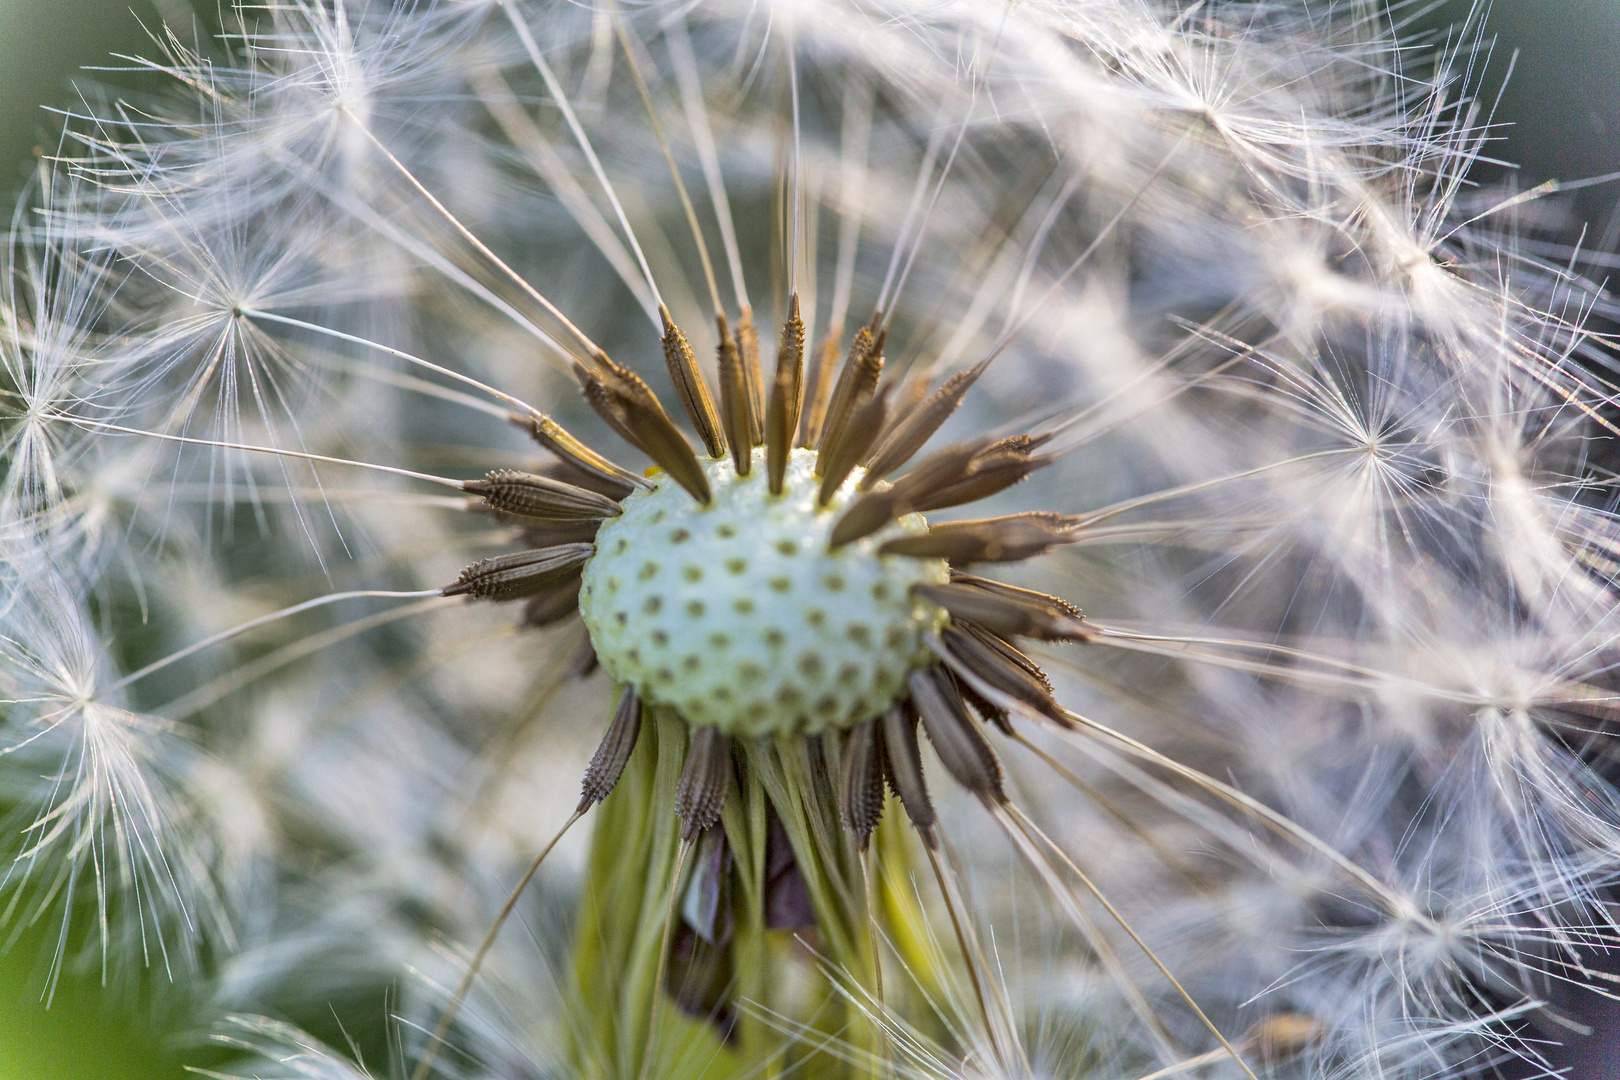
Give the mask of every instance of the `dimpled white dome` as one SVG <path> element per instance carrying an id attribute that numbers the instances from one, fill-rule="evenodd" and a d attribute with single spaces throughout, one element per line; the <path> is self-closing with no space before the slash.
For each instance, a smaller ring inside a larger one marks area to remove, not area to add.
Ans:
<path id="1" fill-rule="evenodd" d="M 793 450 L 781 497 L 769 495 L 764 449 L 756 449 L 750 476 L 739 479 L 729 458 L 704 462 L 714 496 L 704 507 L 662 473 L 653 491 L 636 491 L 623 501 L 623 514 L 604 523 L 596 538 L 597 551 L 585 567 L 579 607 L 601 665 L 614 680 L 634 686 L 644 701 L 673 708 L 690 723 L 735 735 L 810 733 L 858 723 L 904 695 L 907 672 L 932 661 L 922 638 L 947 620 L 943 609 L 911 597 L 912 585 L 948 581 L 946 562 L 876 554 L 884 540 L 926 529 L 921 515 L 911 514 L 871 536 L 828 553 L 828 533 L 852 498 L 860 470 L 851 475 L 826 509 L 816 507 L 815 452 Z"/>

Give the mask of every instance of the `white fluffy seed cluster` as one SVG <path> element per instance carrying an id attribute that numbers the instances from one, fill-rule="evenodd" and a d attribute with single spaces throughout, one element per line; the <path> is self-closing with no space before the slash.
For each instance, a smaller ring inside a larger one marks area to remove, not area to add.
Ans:
<path id="1" fill-rule="evenodd" d="M 597 535 L 597 552 L 585 568 L 579 607 L 602 666 L 614 680 L 633 685 L 646 702 L 673 708 L 691 724 L 716 727 L 726 734 L 753 736 L 813 732 L 852 724 L 875 714 L 903 694 L 907 672 L 930 661 L 923 636 L 945 622 L 944 610 L 911 597 L 912 585 L 949 580 L 945 562 L 876 554 L 882 541 L 926 528 L 921 515 L 909 515 L 874 535 L 829 553 L 828 536 L 861 474 L 852 476 L 825 509 L 816 505 L 815 453 L 800 449 L 791 455 L 782 496 L 769 495 L 763 450 L 757 450 L 751 475 L 739 479 L 729 458 L 705 463 L 714 499 L 703 507 L 664 475 L 652 491 L 637 491 L 624 501 L 622 514 L 606 522 Z"/>

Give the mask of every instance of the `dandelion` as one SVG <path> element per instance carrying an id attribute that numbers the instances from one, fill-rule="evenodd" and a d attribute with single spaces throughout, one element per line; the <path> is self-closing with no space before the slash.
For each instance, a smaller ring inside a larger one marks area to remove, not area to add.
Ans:
<path id="1" fill-rule="evenodd" d="M 98 924 L 148 927 L 210 946 L 198 971 L 242 1075 L 495 1075 L 563 1071 L 628 1080 L 687 1075 L 1483 1076 L 1556 1066 L 1564 986 L 1601 993 L 1620 807 L 1605 769 L 1614 525 L 1588 446 L 1606 430 L 1607 388 L 1571 359 L 1598 347 L 1580 324 L 1600 290 L 1514 254 L 1455 198 L 1481 140 L 1461 51 L 1415 70 L 1376 11 L 1251 4 L 1178 10 L 1108 3 L 857 6 L 825 1 L 767 5 L 306 4 L 239 12 L 217 53 L 165 40 L 167 92 L 90 100 L 16 239 L 4 348 L 16 415 L 7 430 L 7 771 L 53 777 L 45 793 L 14 784 L 30 841 L 15 863 L 21 897 L 51 852 L 98 884 Z M 94 614 L 40 620 L 28 577 L 87 594 Z M 92 837 L 111 827 L 126 869 L 110 876 Z"/>

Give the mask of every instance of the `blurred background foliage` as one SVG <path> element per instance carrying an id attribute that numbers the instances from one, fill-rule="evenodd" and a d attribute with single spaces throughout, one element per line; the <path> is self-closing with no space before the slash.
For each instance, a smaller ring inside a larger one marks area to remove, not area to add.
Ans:
<path id="1" fill-rule="evenodd" d="M 1524 190 L 1551 179 L 1566 183 L 1620 172 L 1620 4 L 1613 0 L 1498 0 L 1484 13 L 1491 46 L 1485 77 L 1487 108 L 1506 78 L 1495 113 L 1501 135 L 1486 152 L 1496 163 L 1481 164 L 1479 179 Z M 48 108 L 72 108 L 75 78 L 125 83 L 136 76 L 127 70 L 131 65 L 111 54 L 158 55 L 153 39 L 168 28 L 184 41 L 205 33 L 182 0 L 0 0 L 0 188 L 8 197 L 24 185 L 42 157 L 56 152 L 58 119 Z M 171 1080 L 187 1075 L 182 1064 L 202 1061 L 163 1036 L 167 1025 L 140 990 L 104 990 L 99 967 L 68 969 L 46 1007 L 48 960 L 55 924 L 28 928 L 0 956 L 0 1080 Z M 1538 209 L 1538 220 L 1559 237 L 1595 249 L 1591 270 L 1620 263 L 1606 257 L 1620 247 L 1620 216 L 1614 212 L 1620 184 L 1604 183 L 1579 189 Z M 1443 0 L 1430 4 L 1405 4 L 1397 14 L 1409 34 L 1441 40 L 1470 18 L 1471 0 Z"/>

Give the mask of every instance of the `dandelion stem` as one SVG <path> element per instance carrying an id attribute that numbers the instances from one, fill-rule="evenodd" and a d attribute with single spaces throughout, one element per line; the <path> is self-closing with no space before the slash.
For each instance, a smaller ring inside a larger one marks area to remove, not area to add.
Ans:
<path id="1" fill-rule="evenodd" d="M 799 250 L 801 225 L 800 221 L 802 198 L 802 140 L 799 83 L 796 54 L 796 44 L 791 33 L 786 34 L 786 51 L 788 65 L 793 131 L 793 162 L 791 204 L 791 231 L 788 256 L 789 267 L 788 282 L 788 293 L 796 297 L 798 290 Z"/>
<path id="2" fill-rule="evenodd" d="M 1136 1080 L 1161 1080 L 1173 1076 L 1177 1076 L 1216 1062 L 1226 1057 L 1228 1052 L 1224 1049 L 1216 1049 L 1175 1063 L 1138 1078 Z"/>
<path id="3" fill-rule="evenodd" d="M 657 307 L 634 259 L 585 190 L 571 174 L 569 165 L 526 111 L 518 106 L 515 93 L 497 71 L 483 69 L 470 73 L 469 78 L 485 107 L 534 171 L 550 187 L 553 194 L 600 252 L 651 318 L 656 318 Z"/>
<path id="4" fill-rule="evenodd" d="M 1090 643 L 1202 663 L 1276 679 L 1358 693 L 1396 687 L 1432 700 L 1477 707 L 1498 703 L 1489 697 L 1443 689 L 1415 679 L 1404 678 L 1327 656 L 1271 642 L 1181 635 L 1150 634 L 1086 620 L 1086 627 L 1095 634 Z M 1303 671 L 1296 667 L 1285 667 L 1258 660 L 1250 660 L 1197 651 L 1189 646 L 1209 646 L 1261 652 L 1334 669 L 1344 674 L 1321 671 Z"/>
<path id="5" fill-rule="evenodd" d="M 417 376 L 389 369 L 375 363 L 338 359 L 333 362 L 333 369 L 425 396 L 457 404 L 511 423 L 515 415 L 513 411 L 498 404 Z"/>
<path id="6" fill-rule="evenodd" d="M 609 8 L 615 29 L 627 58 L 634 82 L 641 97 L 656 140 L 664 156 L 696 246 L 715 315 L 723 315 L 723 307 L 710 254 L 694 207 L 660 122 L 640 65 L 629 29 L 617 5 L 610 3 Z"/>
<path id="7" fill-rule="evenodd" d="M 1147 1030 L 1162 1061 L 1168 1062 L 1178 1059 L 1183 1054 L 1173 1043 L 1170 1035 L 1148 1001 L 1140 986 L 1131 976 L 1107 937 L 1102 933 L 1089 913 L 1075 901 L 1069 892 L 1051 878 L 1052 870 L 1045 860 L 1029 850 L 1030 840 L 1017 832 L 1009 831 L 1008 835 L 1069 915 L 1104 969 L 1115 982 L 1131 1010 Z M 1003 828 L 1007 828 L 1006 822 L 1002 820 L 999 807 L 991 806 L 992 811 Z"/>
<path id="8" fill-rule="evenodd" d="M 987 358 L 993 358 L 1005 350 L 1018 336 L 1039 311 L 1077 271 L 1081 268 L 1112 233 L 1177 155 L 1188 136 L 1183 135 L 1113 216 L 1099 231 L 1087 246 L 1049 286 L 1046 290 L 1024 314 L 1004 328 L 987 353 Z"/>
<path id="9" fill-rule="evenodd" d="M 844 97 L 842 126 L 840 136 L 840 172 L 838 189 L 840 229 L 834 276 L 834 292 L 829 318 L 829 335 L 841 334 L 850 302 L 864 206 L 861 173 L 867 162 L 870 139 L 874 93 L 870 85 L 859 80 L 850 80 Z"/>
<path id="10" fill-rule="evenodd" d="M 568 831 L 586 813 L 588 808 L 576 810 L 530 864 L 525 873 L 511 891 L 493 923 L 481 942 L 429 1041 L 421 1058 L 411 1076 L 411 1080 L 426 1080 L 450 1027 L 457 1015 L 487 955 L 520 897 L 547 857 Z"/>
<path id="11" fill-rule="evenodd" d="M 963 956 L 978 1007 L 989 1037 L 1000 1059 L 998 1063 L 1005 1071 L 1015 1056 L 1023 1065 L 1022 1076 L 1032 1074 L 1006 1003 L 997 995 L 997 1008 L 993 1014 L 986 991 L 985 981 L 989 966 L 976 939 L 969 934 L 966 922 L 966 905 L 949 866 L 944 863 L 942 852 L 934 845 L 924 843 L 924 848 L 945 902 L 954 933 Z"/>
<path id="12" fill-rule="evenodd" d="M 656 303 L 662 305 L 663 301 L 644 254 L 621 203 L 572 107 L 564 90 L 541 53 L 527 25 L 509 0 L 500 1 L 529 58 L 545 82 L 548 90 L 566 121 L 619 220 Z"/>
<path id="13" fill-rule="evenodd" d="M 1160 766 L 1204 788 L 1225 802 L 1259 819 L 1274 831 L 1299 843 L 1305 848 L 1324 857 L 1383 904 L 1387 913 L 1413 920 L 1435 935 L 1442 933 L 1442 928 L 1412 904 L 1404 903 L 1380 881 L 1329 844 L 1291 820 L 1243 792 L 1161 753 L 1123 733 L 1066 709 L 1062 713 L 1074 725 L 1123 746 L 1134 755 Z"/>
<path id="14" fill-rule="evenodd" d="M 875 1030 L 881 1051 L 883 1064 L 882 1077 L 890 1077 L 893 1072 L 893 1053 L 892 1042 L 887 1026 L 879 1020 L 885 1007 L 880 930 L 878 922 L 878 900 L 874 851 L 869 845 L 858 857 L 857 864 L 861 876 L 866 905 L 866 922 L 872 957 L 873 982 L 871 996 L 876 1006 L 876 1013 L 870 1017 L 870 1024 Z"/>
<path id="15" fill-rule="evenodd" d="M 244 307 L 240 313 L 252 318 L 275 322 L 312 331 L 326 336 L 360 345 L 406 361 L 478 389 L 525 412 L 532 414 L 539 412 L 527 403 L 471 377 L 397 349 L 363 338 L 302 320 Z"/>
<path id="16" fill-rule="evenodd" d="M 409 185 L 425 198 L 456 231 L 564 327 L 592 358 L 606 354 L 552 302 L 504 261 L 456 217 L 359 119 L 346 112 L 365 137 L 405 179 Z"/>
<path id="17" fill-rule="evenodd" d="M 442 596 L 440 589 L 413 591 L 360 590 L 330 594 L 308 600 L 253 619 L 205 638 L 143 667 L 97 692 L 97 699 L 117 691 L 151 674 L 200 651 L 258 628 L 303 612 L 333 603 L 360 598 L 418 599 Z"/>
<path id="18" fill-rule="evenodd" d="M 907 245 L 910 240 L 912 225 L 922 201 L 944 138 L 944 129 L 935 130 L 927 145 L 906 212 L 898 231 L 895 247 L 891 253 L 889 265 L 875 305 L 875 310 L 881 313 L 887 301 Z M 879 326 L 873 326 L 874 334 Z"/>
<path id="19" fill-rule="evenodd" d="M 1203 876 L 1179 853 L 1169 847 L 1122 808 L 1109 799 L 1093 785 L 1088 783 L 1058 758 L 1031 740 L 1020 731 L 1014 730 L 1009 737 L 1040 758 L 1043 763 L 1092 801 L 1136 840 L 1196 888 L 1204 888 L 1207 884 Z"/>
<path id="20" fill-rule="evenodd" d="M 703 171 L 725 250 L 739 311 L 748 311 L 750 307 L 745 286 L 739 245 L 720 166 L 714 137 L 708 122 L 700 77 L 685 26 L 684 14 L 677 13 L 666 31 L 672 62 L 680 89 L 683 107 Z"/>
<path id="21" fill-rule="evenodd" d="M 1246 1062 L 1167 967 L 1105 895 L 1068 855 L 1013 803 L 1005 803 L 994 811 L 996 817 L 1023 832 L 1027 837 L 1032 835 L 1057 856 L 1119 925 L 1192 1010 L 1204 1027 L 1212 1033 L 1231 1058 L 1250 1080 L 1258 1080 Z"/>
<path id="22" fill-rule="evenodd" d="M 664 994 L 663 985 L 666 971 L 676 904 L 684 863 L 695 841 L 684 839 L 680 842 L 670 884 L 652 990 L 648 1026 L 642 1058 L 637 1074 L 638 1080 L 648 1080 L 655 1056 L 662 1001 Z"/>
<path id="23" fill-rule="evenodd" d="M 907 237 L 902 233 L 902 242 L 909 242 L 912 247 L 891 295 L 887 277 L 878 301 L 878 307 L 886 312 L 881 327 L 887 331 L 899 298 L 922 247 L 922 240 L 969 128 L 980 94 L 986 83 L 1005 28 L 1006 17 L 1014 4 L 1008 2 L 1003 5 L 1002 16 L 984 68 L 978 72 L 970 87 L 968 103 L 950 152 L 941 170 L 928 205 L 914 235 Z M 890 263 L 889 277 L 893 276 L 894 262 Z"/>
<path id="24" fill-rule="evenodd" d="M 162 707 L 158 714 L 171 721 L 183 720 L 263 676 L 299 659 L 322 651 L 339 642 L 384 625 L 442 606 L 461 603 L 458 598 L 431 595 L 419 603 L 377 613 L 298 640 L 241 666 L 235 667 L 218 679 L 204 683 Z"/>
<path id="25" fill-rule="evenodd" d="M 1074 516 L 1073 527 L 1077 532 L 1094 524 L 1139 508 L 1201 491 L 1224 484 L 1261 475 L 1291 466 L 1324 459 L 1364 453 L 1361 447 L 1348 447 L 1320 451 L 1296 456 L 1212 478 L 1194 482 L 1122 501 L 1088 513 Z"/>
<path id="26" fill-rule="evenodd" d="M 175 435 L 91 420 L 66 414 L 56 414 L 51 418 L 76 426 L 92 430 L 141 436 L 167 442 L 259 453 L 302 460 L 353 467 L 430 482 L 463 491 L 462 481 L 390 466 L 273 447 Z"/>
<path id="27" fill-rule="evenodd" d="M 554 363 L 556 357 L 562 357 L 570 368 L 574 360 L 572 352 L 546 330 L 455 263 L 431 244 L 403 229 L 368 205 L 340 190 L 328 191 L 327 196 L 333 203 L 380 235 L 418 259 L 504 316 L 525 333 L 534 337 L 551 351 L 545 354 Z M 295 163 L 288 166 L 314 183 L 316 178 Z"/>

